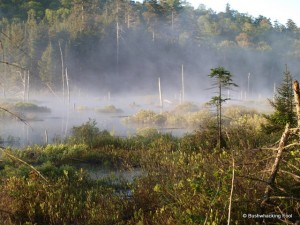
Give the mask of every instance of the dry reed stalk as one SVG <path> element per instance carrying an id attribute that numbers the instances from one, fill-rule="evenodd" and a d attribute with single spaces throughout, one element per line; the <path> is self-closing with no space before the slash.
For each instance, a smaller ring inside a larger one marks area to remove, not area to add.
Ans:
<path id="1" fill-rule="evenodd" d="M 232 200 L 232 199 L 234 187 L 235 173 L 235 165 L 234 156 L 233 154 L 235 153 L 232 153 L 232 175 L 231 188 L 229 200 L 228 213 L 228 217 L 227 224 L 230 225 L 231 217 Z"/>

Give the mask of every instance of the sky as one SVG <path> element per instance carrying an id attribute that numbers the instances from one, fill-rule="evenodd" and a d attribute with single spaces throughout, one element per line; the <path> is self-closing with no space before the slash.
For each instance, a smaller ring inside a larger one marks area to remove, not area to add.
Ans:
<path id="1" fill-rule="evenodd" d="M 217 12 L 225 11 L 225 5 L 229 2 L 231 9 L 239 11 L 241 13 L 247 13 L 253 17 L 257 17 L 261 15 L 271 19 L 271 22 L 277 21 L 285 26 L 288 19 L 292 19 L 296 23 L 299 28 L 300 26 L 300 0 L 185 0 L 191 3 L 192 7 L 193 5 L 196 10 L 200 4 L 204 4 L 208 10 L 210 8 Z"/>

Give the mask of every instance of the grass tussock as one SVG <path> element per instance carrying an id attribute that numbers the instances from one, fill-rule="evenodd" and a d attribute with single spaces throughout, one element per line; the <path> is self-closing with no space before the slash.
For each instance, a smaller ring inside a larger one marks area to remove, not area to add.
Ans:
<path id="1" fill-rule="evenodd" d="M 117 108 L 113 105 L 109 105 L 105 106 L 106 107 L 96 109 L 97 112 L 104 113 L 121 113 L 124 111 L 121 109 Z"/>

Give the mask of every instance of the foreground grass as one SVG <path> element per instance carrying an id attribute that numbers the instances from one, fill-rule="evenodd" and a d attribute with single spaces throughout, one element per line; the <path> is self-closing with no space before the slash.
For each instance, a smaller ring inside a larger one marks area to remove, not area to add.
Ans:
<path id="1" fill-rule="evenodd" d="M 254 123 L 256 114 L 248 114 L 230 123 L 225 130 L 228 148 L 221 151 L 215 148 L 217 139 L 216 130 L 212 127 L 208 126 L 198 131 L 180 138 L 173 137 L 169 134 L 160 134 L 152 131 L 141 136 L 122 138 L 111 136 L 108 132 L 98 130 L 95 121 L 91 120 L 80 126 L 73 128 L 73 135 L 63 143 L 44 146 L 33 146 L 18 150 L 6 150 L 2 152 L 2 160 L 0 164 L 0 224 L 226 224 L 228 219 L 228 210 L 233 168 L 232 163 L 234 158 L 235 164 L 234 191 L 232 197 L 231 224 L 255 224 L 264 222 L 258 219 L 244 218 L 244 214 L 251 214 L 293 215 L 289 218 L 273 218 L 265 220 L 265 224 L 278 224 L 294 222 L 299 218 L 299 204 L 296 200 L 300 198 L 299 175 L 299 150 L 293 146 L 284 156 L 281 171 L 276 179 L 277 184 L 273 191 L 273 199 L 263 212 L 260 204 L 263 198 L 270 169 L 274 160 L 273 150 L 262 147 L 270 144 L 270 136 L 263 135 Z M 113 176 L 102 177 L 96 180 L 92 179 L 84 165 L 113 169 L 128 170 L 139 168 L 142 172 L 132 181 Z M 12 155 L 21 160 L 15 160 Z"/>

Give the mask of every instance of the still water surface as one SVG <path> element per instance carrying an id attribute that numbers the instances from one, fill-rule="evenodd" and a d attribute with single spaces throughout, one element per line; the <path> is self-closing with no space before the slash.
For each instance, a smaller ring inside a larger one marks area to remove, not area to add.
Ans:
<path id="1" fill-rule="evenodd" d="M 124 118 L 134 114 L 142 109 L 150 109 L 159 112 L 161 109 L 154 103 L 150 101 L 146 103 L 141 103 L 142 101 L 128 98 L 124 99 L 121 98 L 115 99 L 79 98 L 69 104 L 67 103 L 63 103 L 55 99 L 43 98 L 43 100 L 33 100 L 31 101 L 40 106 L 45 106 L 51 109 L 51 113 L 27 113 L 26 115 L 29 126 L 15 119 L 0 119 L 0 136 L 2 139 L 2 146 L 23 147 L 29 145 L 38 144 L 53 143 L 55 139 L 63 139 L 70 135 L 72 127 L 81 125 L 91 119 L 95 119 L 97 123 L 97 127 L 101 130 L 107 130 L 113 135 L 125 137 L 137 134 L 136 133 L 136 127 L 128 124 L 124 123 Z M 180 129 L 164 127 L 155 127 L 162 132 L 169 132 L 177 136 L 182 135 L 188 131 L 184 129 Z M 113 105 L 117 108 L 121 108 L 122 112 L 114 113 L 102 113 L 96 110 L 109 105 Z M 168 111 L 168 106 L 164 109 Z M 12 138 L 15 142 L 11 142 Z"/>

